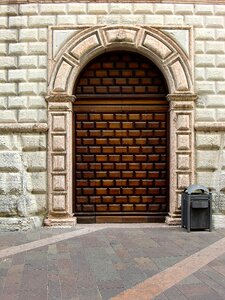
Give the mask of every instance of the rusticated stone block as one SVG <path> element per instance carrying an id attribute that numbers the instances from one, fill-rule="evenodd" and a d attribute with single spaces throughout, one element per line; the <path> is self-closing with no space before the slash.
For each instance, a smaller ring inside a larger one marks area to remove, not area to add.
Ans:
<path id="1" fill-rule="evenodd" d="M 20 68 L 24 68 L 28 69 L 29 68 L 36 68 L 38 65 L 38 58 L 37 56 L 33 56 L 29 55 L 31 56 L 20 56 L 19 59 L 19 66 Z"/>
<path id="2" fill-rule="evenodd" d="M 17 152 L 0 152 L 0 171 L 3 172 L 18 172 L 22 170 L 22 165 L 21 154 Z"/>
<path id="3" fill-rule="evenodd" d="M 215 172 L 209 172 L 211 171 L 206 172 L 202 172 L 198 171 L 196 175 L 196 183 L 199 184 L 203 185 L 210 189 L 214 189 L 216 188 L 215 185 L 215 180 L 216 176 Z"/>
<path id="4" fill-rule="evenodd" d="M 14 96 L 16 97 L 9 97 L 8 100 L 8 108 L 13 109 L 22 109 L 27 107 L 27 97 L 25 96 L 20 97 Z"/>
<path id="5" fill-rule="evenodd" d="M 19 195 L 23 193 L 22 178 L 22 173 L 4 173 L 6 174 L 2 174 L 3 179 L 4 183 L 4 188 L 5 194 L 12 195 Z"/>
<path id="6" fill-rule="evenodd" d="M 29 19 L 29 26 L 32 27 L 46 27 L 52 25 L 56 24 L 55 23 L 55 21 L 56 17 L 54 16 L 30 16 Z"/>
<path id="7" fill-rule="evenodd" d="M 7 80 L 7 71 L 5 70 L 0 70 L 0 82 L 6 82 Z"/>
<path id="8" fill-rule="evenodd" d="M 13 44 L 9 44 L 9 54 L 11 55 L 18 56 L 22 55 L 26 55 L 28 50 L 28 44 L 26 43 L 11 43 Z"/>
<path id="9" fill-rule="evenodd" d="M 31 121 L 31 123 L 35 122 L 34 123 L 38 121 L 38 111 L 36 110 L 29 110 L 25 109 L 27 110 L 20 110 L 19 113 L 19 117 L 18 115 L 19 121 L 20 122 L 25 122 L 30 123 Z"/>
<path id="10" fill-rule="evenodd" d="M 194 10 L 194 6 L 191 4 L 176 4 L 175 7 L 175 14 L 188 15 L 193 15 Z"/>
<path id="11" fill-rule="evenodd" d="M 107 3 L 88 3 L 88 12 L 91 14 L 107 14 L 109 10 L 109 4 Z"/>
<path id="12" fill-rule="evenodd" d="M 42 152 L 26 152 L 23 154 L 23 158 L 25 166 L 28 172 L 38 172 L 45 171 L 46 169 L 47 162 L 46 159 L 46 152 L 40 151 Z"/>
<path id="13" fill-rule="evenodd" d="M 222 162 L 221 163 L 223 171 L 225 168 L 225 150 L 223 150 L 222 153 Z M 225 181 L 223 184 L 223 189 L 225 189 Z M 225 172 L 224 174 L 224 181 L 225 179 Z"/>
<path id="14" fill-rule="evenodd" d="M 28 22 L 27 21 L 27 16 L 10 16 L 9 19 L 9 27 L 12 28 L 18 28 L 27 27 Z"/>
<path id="15" fill-rule="evenodd" d="M 19 40 L 23 42 L 33 42 L 38 40 L 38 30 L 36 29 L 21 29 L 19 32 Z"/>
<path id="16" fill-rule="evenodd" d="M 1 68 L 5 68 L 6 69 L 11 68 L 15 68 L 16 66 L 16 61 L 15 57 L 5 56 L 4 57 L 0 57 L 0 64 Z"/>
<path id="17" fill-rule="evenodd" d="M 37 83 L 33 83 L 25 82 L 23 83 L 19 83 L 19 95 L 37 95 L 38 84 Z"/>
<path id="18" fill-rule="evenodd" d="M 0 197 L 0 211 L 2 216 L 4 216 L 4 215 L 8 217 L 17 215 L 18 211 L 17 210 L 17 206 L 18 196 L 14 195 L 7 195 L 1 194 Z M 0 188 L 1 190 L 1 186 Z"/>
<path id="19" fill-rule="evenodd" d="M 82 14 L 86 13 L 86 8 L 87 4 L 85 3 L 71 3 L 69 4 L 68 5 L 68 13 L 71 14 L 80 14 L 84 13 Z"/>
<path id="20" fill-rule="evenodd" d="M 53 15 L 56 14 L 65 14 L 66 12 L 66 6 L 65 4 L 55 3 L 54 4 L 54 5 L 50 3 L 45 3 L 47 4 L 40 4 L 40 10 L 41 14 Z"/>
<path id="21" fill-rule="evenodd" d="M 36 194 L 34 195 L 29 195 L 30 198 L 32 196 L 33 200 L 34 204 L 35 202 L 36 208 L 34 207 L 30 207 L 30 205 L 27 209 L 29 214 L 31 211 L 31 209 L 36 209 L 35 213 L 39 212 L 37 213 L 42 214 L 44 213 L 45 215 L 47 208 L 47 194 Z"/>
<path id="22" fill-rule="evenodd" d="M 213 150 L 212 151 L 206 150 L 197 150 L 196 160 L 197 164 L 197 170 L 216 170 L 218 167 L 219 151 Z"/>
<path id="23" fill-rule="evenodd" d="M 0 96 L 12 96 L 16 95 L 17 91 L 16 93 L 16 84 L 14 83 L 0 83 Z"/>
<path id="24" fill-rule="evenodd" d="M 216 110 L 214 109 L 208 109 L 210 108 L 205 109 L 197 108 L 196 111 L 196 121 L 215 121 L 216 119 Z"/>
<path id="25" fill-rule="evenodd" d="M 217 121 L 225 121 L 225 109 L 220 108 L 220 109 L 217 110 Z"/>
<path id="26" fill-rule="evenodd" d="M 6 135 L 0 135 L 0 148 L 1 152 L 3 150 L 10 150 L 12 146 L 11 140 L 10 136 Z"/>
<path id="27" fill-rule="evenodd" d="M 213 15 L 214 11 L 214 9 L 213 5 L 202 5 L 204 4 L 200 5 L 202 4 L 198 5 L 199 4 L 195 5 L 195 14 L 200 15 Z"/>
<path id="28" fill-rule="evenodd" d="M 38 4 L 22 4 L 18 7 L 20 8 L 20 13 L 24 15 L 33 15 L 38 14 Z"/>
<path id="29" fill-rule="evenodd" d="M 1 31 L 0 38 L 0 42 L 16 42 L 17 40 L 17 30 L 9 29 L 2 29 Z M 2 6 L 1 7 L 2 9 Z"/>
<path id="30" fill-rule="evenodd" d="M 5 97 L 0 97 L 0 109 L 6 109 L 7 107 L 7 98 Z"/>
<path id="31" fill-rule="evenodd" d="M 44 134 L 37 135 L 31 134 L 22 134 L 22 138 L 21 136 L 22 142 L 22 149 L 25 151 L 35 151 L 46 150 L 46 135 Z"/>
<path id="32" fill-rule="evenodd" d="M 38 69 L 34 70 L 28 70 L 28 80 L 32 82 L 32 81 L 37 82 L 42 82 L 40 81 L 44 82 L 47 80 L 47 70 L 43 69 Z"/>
<path id="33" fill-rule="evenodd" d="M 196 145 L 198 149 L 211 149 L 215 148 L 219 149 L 221 144 L 221 135 L 217 133 L 197 133 L 196 136 Z"/>
<path id="34" fill-rule="evenodd" d="M 9 81 L 18 82 L 26 81 L 27 79 L 27 74 L 26 70 L 22 70 L 18 69 L 20 70 L 9 70 L 8 73 L 8 77 Z"/>
<path id="35" fill-rule="evenodd" d="M 57 18 L 57 25 L 71 25 L 76 24 L 76 15 L 59 15 Z"/>
<path id="36" fill-rule="evenodd" d="M 47 177 L 46 172 L 36 172 L 34 173 L 30 173 L 30 177 L 29 182 L 28 189 L 31 193 L 38 194 L 45 194 L 47 189 Z"/>

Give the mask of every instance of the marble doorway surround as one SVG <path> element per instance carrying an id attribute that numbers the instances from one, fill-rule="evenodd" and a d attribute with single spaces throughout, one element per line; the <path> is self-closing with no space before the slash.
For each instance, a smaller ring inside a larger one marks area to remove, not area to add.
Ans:
<path id="1" fill-rule="evenodd" d="M 194 107 L 197 97 L 194 93 L 193 80 L 192 29 L 188 27 L 157 27 L 121 25 L 111 26 L 49 27 L 49 72 L 48 95 L 45 99 L 48 103 L 48 120 L 49 124 L 48 145 L 48 216 L 44 223 L 51 225 L 76 224 L 72 209 L 73 197 L 72 193 L 73 187 L 73 114 L 72 109 L 75 98 L 72 94 L 75 82 L 81 71 L 87 63 L 97 56 L 105 52 L 115 50 L 124 50 L 140 53 L 157 65 L 165 77 L 169 90 L 168 99 L 170 106 L 170 191 L 170 199 L 169 214 L 165 221 L 169 224 L 180 224 L 180 194 L 184 188 L 194 182 Z"/>

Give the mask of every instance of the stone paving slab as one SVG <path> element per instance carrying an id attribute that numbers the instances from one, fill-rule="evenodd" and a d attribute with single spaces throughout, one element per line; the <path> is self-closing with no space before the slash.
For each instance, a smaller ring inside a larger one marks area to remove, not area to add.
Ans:
<path id="1" fill-rule="evenodd" d="M 0 260 L 0 300 L 25 300 L 29 299 L 46 300 L 106 300 L 112 298 L 142 282 L 202 249 L 225 237 L 225 230 L 219 230 L 211 232 L 205 231 L 198 231 L 189 233 L 178 227 L 147 227 L 138 225 L 128 226 L 113 226 L 99 227 L 100 229 L 87 234 L 57 241 L 57 236 L 86 228 L 80 225 L 74 229 L 49 229 L 45 228 L 30 232 L 6 233 L 0 233 L 0 247 L 5 250 L 9 247 L 16 246 L 36 241 L 40 241 L 40 247 L 5 257 Z M 171 299 L 175 300 L 184 299 L 202 299 L 206 300 L 225 299 L 225 253 L 199 270 L 160 294 L 154 299 Z M 42 246 L 42 239 L 55 236 L 56 242 Z M 96 225 L 89 225 L 90 229 Z"/>

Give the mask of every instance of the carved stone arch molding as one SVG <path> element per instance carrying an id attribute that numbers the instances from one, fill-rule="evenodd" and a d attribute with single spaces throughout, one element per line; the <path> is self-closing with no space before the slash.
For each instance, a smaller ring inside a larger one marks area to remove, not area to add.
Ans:
<path id="1" fill-rule="evenodd" d="M 76 223 L 72 215 L 72 192 L 73 182 L 72 146 L 73 142 L 72 131 L 72 108 L 75 98 L 72 94 L 75 82 L 83 67 L 94 58 L 106 51 L 119 50 L 138 52 L 153 61 L 163 73 L 169 89 L 168 101 L 170 102 L 170 155 L 170 210 L 167 219 L 167 223 L 176 224 L 180 222 L 180 193 L 185 187 L 194 182 L 194 102 L 197 98 L 194 94 L 193 79 L 191 28 L 186 27 L 182 31 L 188 33 L 189 41 L 188 46 L 184 47 L 174 39 L 174 31 L 182 28 L 137 26 L 79 26 L 70 28 L 64 27 L 50 27 L 49 56 L 49 75 L 48 94 L 46 98 L 48 102 L 49 129 L 48 152 L 48 187 L 49 199 L 48 208 L 49 212 L 46 224 Z M 68 36 L 62 46 L 54 46 L 54 30 L 68 32 L 63 36 Z"/>

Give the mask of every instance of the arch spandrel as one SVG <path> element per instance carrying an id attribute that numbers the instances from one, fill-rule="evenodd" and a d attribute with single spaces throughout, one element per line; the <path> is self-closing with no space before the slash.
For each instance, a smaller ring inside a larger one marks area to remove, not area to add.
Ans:
<path id="1" fill-rule="evenodd" d="M 142 26 L 121 26 L 96 26 L 82 29 L 69 40 L 58 53 L 54 60 L 50 77 L 49 94 L 60 91 L 72 96 L 74 83 L 81 69 L 92 59 L 105 51 L 115 50 L 128 50 L 141 53 L 154 62 L 161 70 L 166 80 L 171 94 L 182 93 L 193 93 L 193 80 L 191 70 L 191 62 L 185 53 L 177 43 L 170 37 L 158 28 Z M 58 79 L 63 77 L 63 81 Z"/>

